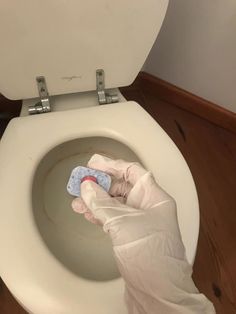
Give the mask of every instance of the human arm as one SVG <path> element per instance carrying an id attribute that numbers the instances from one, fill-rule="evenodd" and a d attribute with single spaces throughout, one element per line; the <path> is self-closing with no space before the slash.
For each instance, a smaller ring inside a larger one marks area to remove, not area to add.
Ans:
<path id="1" fill-rule="evenodd" d="M 81 184 L 81 198 L 74 200 L 72 205 L 75 211 L 83 213 L 87 219 L 94 223 L 98 223 L 102 225 L 105 232 L 109 233 L 112 241 L 115 256 L 119 270 L 125 282 L 125 297 L 128 309 L 130 314 L 179 313 L 215 313 L 213 305 L 204 295 L 199 293 L 192 280 L 192 268 L 186 259 L 185 250 L 178 225 L 176 205 L 174 199 L 161 189 L 151 174 L 136 163 L 128 163 L 121 160 L 114 160 L 98 155 L 94 155 L 89 162 L 88 167 L 104 171 L 113 177 L 113 184 L 108 194 L 94 182 L 87 181 Z"/>

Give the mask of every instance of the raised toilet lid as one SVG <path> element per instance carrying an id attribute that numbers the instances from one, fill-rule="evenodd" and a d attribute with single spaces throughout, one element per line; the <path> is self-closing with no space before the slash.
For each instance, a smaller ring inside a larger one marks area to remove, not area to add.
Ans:
<path id="1" fill-rule="evenodd" d="M 96 78 L 95 71 L 102 68 L 105 72 L 106 89 L 130 85 L 140 70 L 154 42 L 161 27 L 167 8 L 168 0 L 121 0 L 117 1 L 103 0 L 98 1 L 90 0 L 83 1 L 75 0 L 66 1 L 60 0 L 49 0 L 45 2 L 38 0 L 2 0 L 0 6 L 0 29 L 1 47 L 0 70 L 0 92 L 10 99 L 27 99 L 39 96 L 35 80 L 37 76 L 45 76 L 49 93 L 53 95 L 96 90 Z"/>

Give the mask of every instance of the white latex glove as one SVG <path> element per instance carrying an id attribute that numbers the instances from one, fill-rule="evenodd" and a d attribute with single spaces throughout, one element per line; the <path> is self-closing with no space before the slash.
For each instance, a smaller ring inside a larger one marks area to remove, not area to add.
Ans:
<path id="1" fill-rule="evenodd" d="M 215 313 L 213 305 L 204 295 L 199 293 L 192 280 L 192 268 L 186 260 L 185 251 L 182 241 L 177 220 L 176 205 L 174 200 L 158 186 L 150 172 L 148 172 L 137 163 L 130 163 L 120 160 L 113 160 L 96 154 L 89 160 L 88 167 L 103 171 L 111 175 L 114 179 L 109 194 L 94 182 L 88 181 L 83 182 L 81 186 L 81 198 L 74 199 L 72 206 L 75 211 L 84 214 L 86 219 L 102 225 L 105 232 L 109 233 L 113 243 L 113 247 L 118 266 L 126 285 L 125 297 L 129 314 L 160 314 Z"/>

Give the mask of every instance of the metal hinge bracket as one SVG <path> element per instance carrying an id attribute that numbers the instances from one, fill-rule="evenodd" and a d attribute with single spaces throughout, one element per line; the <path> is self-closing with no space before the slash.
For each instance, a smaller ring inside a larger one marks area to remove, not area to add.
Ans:
<path id="1" fill-rule="evenodd" d="M 119 102 L 119 98 L 117 94 L 109 95 L 111 94 L 106 93 L 105 88 L 105 74 L 103 69 L 98 69 L 96 72 L 96 83 L 97 89 L 98 101 L 100 105 L 105 104 L 107 104 Z"/>
<path id="2" fill-rule="evenodd" d="M 49 96 L 46 84 L 46 81 L 44 76 L 38 76 L 40 77 L 36 77 L 36 80 L 38 88 L 39 93 L 40 101 L 34 105 L 29 106 L 29 107 L 28 111 L 30 115 L 35 114 L 46 113 L 51 111 L 50 104 Z"/>

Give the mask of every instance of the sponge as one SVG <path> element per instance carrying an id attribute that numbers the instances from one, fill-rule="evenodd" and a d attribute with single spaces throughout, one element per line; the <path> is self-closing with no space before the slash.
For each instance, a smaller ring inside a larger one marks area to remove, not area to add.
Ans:
<path id="1" fill-rule="evenodd" d="M 111 177 L 107 174 L 104 172 L 97 170 L 81 166 L 79 166 L 73 169 L 71 174 L 67 185 L 67 189 L 68 193 L 74 196 L 80 197 L 81 193 L 80 189 L 81 183 L 87 180 L 89 180 L 95 182 L 99 185 L 106 191 L 108 192 L 110 188 L 111 184 Z"/>

